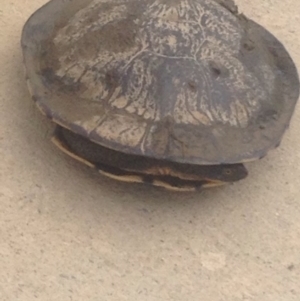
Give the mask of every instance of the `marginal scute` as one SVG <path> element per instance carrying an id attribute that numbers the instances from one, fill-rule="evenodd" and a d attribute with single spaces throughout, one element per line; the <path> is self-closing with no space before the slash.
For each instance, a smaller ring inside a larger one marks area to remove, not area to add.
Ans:
<path id="1" fill-rule="evenodd" d="M 83 120 L 77 120 L 73 123 L 77 126 L 78 126 L 83 129 L 84 132 L 88 134 L 86 135 L 90 135 L 91 132 L 95 130 L 98 126 L 102 124 L 102 123 L 107 117 L 106 115 L 102 116 L 98 115 L 95 115 L 91 117 L 91 118 Z"/>
<path id="2" fill-rule="evenodd" d="M 143 139 L 146 133 L 147 127 L 147 122 L 138 122 L 132 118 L 128 116 L 121 115 L 115 114 L 108 117 L 103 120 L 98 126 L 95 130 L 95 135 L 99 135 L 103 139 L 112 143 L 118 143 L 123 145 L 127 145 L 129 147 L 138 147 Z"/>

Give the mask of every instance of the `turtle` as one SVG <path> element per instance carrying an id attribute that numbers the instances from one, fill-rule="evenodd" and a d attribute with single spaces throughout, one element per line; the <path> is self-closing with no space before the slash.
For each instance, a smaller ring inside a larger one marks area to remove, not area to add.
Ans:
<path id="1" fill-rule="evenodd" d="M 248 173 L 245 163 L 264 158 L 269 151 L 278 147 L 291 121 L 299 96 L 299 78 L 295 63 L 283 44 L 267 29 L 239 12 L 237 5 L 231 0 L 51 0 L 39 9 L 28 19 L 23 28 L 21 42 L 27 85 L 33 99 L 40 111 L 56 125 L 52 140 L 56 146 L 72 157 L 97 169 L 101 173 L 117 180 L 146 183 L 178 191 L 187 191 L 233 183 L 245 179 Z"/>

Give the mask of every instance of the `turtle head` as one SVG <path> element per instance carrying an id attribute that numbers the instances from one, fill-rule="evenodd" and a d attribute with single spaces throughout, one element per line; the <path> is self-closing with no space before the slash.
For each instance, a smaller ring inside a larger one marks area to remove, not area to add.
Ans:
<path id="1" fill-rule="evenodd" d="M 248 173 L 248 172 L 244 165 L 240 163 L 236 163 L 238 164 L 225 164 L 209 166 L 207 174 L 208 182 L 212 185 L 217 185 L 234 182 L 241 180 L 247 177 Z"/>

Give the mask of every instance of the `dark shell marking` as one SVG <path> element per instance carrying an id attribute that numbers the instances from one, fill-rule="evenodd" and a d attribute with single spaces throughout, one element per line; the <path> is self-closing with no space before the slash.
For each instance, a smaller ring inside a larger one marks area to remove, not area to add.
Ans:
<path id="1" fill-rule="evenodd" d="M 24 28 L 22 39 L 24 59 L 33 96 L 46 115 L 63 125 L 101 145 L 127 153 L 187 163 L 206 164 L 234 163 L 260 158 L 279 143 L 290 121 L 299 93 L 299 79 L 293 62 L 281 43 L 265 29 L 237 13 L 237 9 L 232 0 L 93 0 L 52 0 L 33 15 Z"/>
<path id="2" fill-rule="evenodd" d="M 246 169 L 242 164 L 203 166 L 176 163 L 133 155 L 125 154 L 103 147 L 67 129 L 57 126 L 54 135 L 53 141 L 59 148 L 72 157 L 86 164 L 91 167 L 98 169 L 101 173 L 116 179 L 129 182 L 142 182 L 171 189 L 182 190 L 196 190 L 205 187 L 217 186 L 241 180 L 245 178 L 248 174 Z"/>

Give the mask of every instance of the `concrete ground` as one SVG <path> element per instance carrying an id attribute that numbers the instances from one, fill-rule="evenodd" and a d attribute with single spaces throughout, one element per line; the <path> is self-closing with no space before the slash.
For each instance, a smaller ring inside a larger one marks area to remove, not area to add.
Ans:
<path id="1" fill-rule="evenodd" d="M 0 301 L 23 300 L 87 300 L 91 301 L 114 300 L 230 301 L 250 300 L 269 301 L 300 301 L 300 146 L 299 142 L 300 120 L 300 105 L 296 110 L 293 120 L 280 148 L 261 161 L 248 164 L 250 176 L 242 182 L 222 188 L 196 193 L 171 193 L 139 185 L 127 185 L 107 179 L 67 157 L 57 150 L 49 140 L 52 128 L 36 109 L 28 94 L 24 78 L 19 40 L 22 27 L 28 16 L 47 0 L 0 0 L 0 223 Z M 285 44 L 298 66 L 300 66 L 300 0 L 238 0 L 238 4 L 243 12 L 268 28 Z"/>

